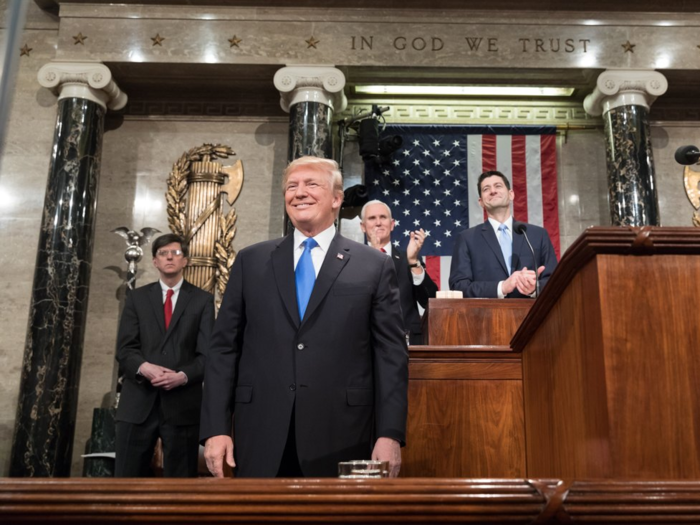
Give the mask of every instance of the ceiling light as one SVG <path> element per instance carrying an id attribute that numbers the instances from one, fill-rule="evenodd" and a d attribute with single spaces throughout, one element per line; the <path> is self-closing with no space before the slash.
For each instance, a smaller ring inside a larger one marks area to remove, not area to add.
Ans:
<path id="1" fill-rule="evenodd" d="M 508 87 L 504 86 L 486 86 L 424 85 L 356 85 L 355 94 L 382 95 L 411 95 L 444 96 L 464 95 L 471 96 L 531 96 L 535 97 L 572 96 L 574 88 L 535 87 L 521 86 Z"/>

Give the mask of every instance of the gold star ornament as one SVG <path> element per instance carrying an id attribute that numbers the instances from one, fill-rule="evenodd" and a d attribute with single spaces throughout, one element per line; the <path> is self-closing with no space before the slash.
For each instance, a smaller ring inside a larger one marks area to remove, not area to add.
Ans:
<path id="1" fill-rule="evenodd" d="M 628 52 L 634 53 L 634 49 L 632 48 L 636 47 L 636 44 L 631 44 L 629 40 L 628 40 L 623 44 L 620 46 L 623 47 L 625 53 Z"/>
<path id="2" fill-rule="evenodd" d="M 160 36 L 158 32 L 155 37 L 151 37 L 151 39 L 153 42 L 153 46 L 159 45 L 157 46 L 162 46 L 162 42 L 166 39 L 165 38 Z"/>
<path id="3" fill-rule="evenodd" d="M 84 45 L 84 41 L 88 38 L 87 36 L 83 36 L 81 32 L 80 31 L 78 35 L 72 37 L 74 40 L 74 45 L 75 45 L 79 44 Z"/>
<path id="4" fill-rule="evenodd" d="M 315 39 L 313 36 L 311 38 L 305 41 L 308 44 L 307 49 L 310 48 L 312 48 L 317 49 L 316 45 L 321 42 L 320 41 L 320 40 Z"/>
<path id="5" fill-rule="evenodd" d="M 235 47 L 239 48 L 239 43 L 243 42 L 241 41 L 243 40 L 236 37 L 238 36 L 234 35 L 233 36 L 233 37 L 229 39 L 228 39 L 231 48 Z"/>
<path id="6" fill-rule="evenodd" d="M 32 48 L 31 48 L 26 44 L 21 48 L 20 49 L 20 57 L 23 56 L 30 56 L 30 52 L 34 49 Z"/>

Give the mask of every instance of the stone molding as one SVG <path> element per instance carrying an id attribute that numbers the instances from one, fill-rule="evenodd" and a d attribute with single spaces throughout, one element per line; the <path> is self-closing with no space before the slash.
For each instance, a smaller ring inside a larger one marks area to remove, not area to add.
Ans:
<path id="1" fill-rule="evenodd" d="M 347 107 L 347 99 L 343 90 L 346 82 L 344 74 L 333 66 L 286 66 L 277 71 L 274 76 L 274 85 L 280 92 L 280 105 L 285 112 L 289 112 L 291 106 L 301 102 L 318 102 L 326 105 L 336 112 L 341 112 Z"/>
<path id="2" fill-rule="evenodd" d="M 515 125 L 519 124 L 554 125 L 576 125 L 595 126 L 602 125 L 602 120 L 586 114 L 580 102 L 541 104 L 543 103 L 511 102 L 492 100 L 476 100 L 465 102 L 451 102 L 440 104 L 430 100 L 401 101 L 383 99 L 370 102 L 351 100 L 343 114 L 335 113 L 338 118 L 350 117 L 371 110 L 372 103 L 391 108 L 383 115 L 388 123 L 445 124 L 502 124 Z"/>
<path id="3" fill-rule="evenodd" d="M 616 107 L 631 105 L 640 105 L 649 109 L 656 99 L 667 91 L 668 85 L 667 79 L 660 72 L 653 70 L 636 70 L 608 69 L 598 76 L 595 90 L 584 99 L 584 107 L 587 113 L 593 116 L 599 116 Z"/>
<path id="4" fill-rule="evenodd" d="M 128 98 L 126 94 L 122 92 L 114 81 L 111 72 L 107 66 L 98 62 L 65 62 L 55 61 L 44 65 L 40 68 L 37 77 L 41 86 L 49 89 L 61 99 L 74 97 L 87 99 L 100 104 L 104 109 L 120 110 L 126 105 Z"/>

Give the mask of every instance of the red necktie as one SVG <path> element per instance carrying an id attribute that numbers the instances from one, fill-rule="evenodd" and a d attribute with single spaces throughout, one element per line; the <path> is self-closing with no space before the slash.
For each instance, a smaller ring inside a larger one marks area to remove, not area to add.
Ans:
<path id="1" fill-rule="evenodd" d="M 388 253 L 386 251 L 383 247 L 379 249 L 381 250 L 380 251 L 384 253 Z"/>
<path id="2" fill-rule="evenodd" d="M 164 305 L 165 325 L 167 331 L 172 317 L 173 306 L 172 305 L 172 297 L 174 293 L 174 289 L 168 289 L 166 295 L 166 299 Z"/>

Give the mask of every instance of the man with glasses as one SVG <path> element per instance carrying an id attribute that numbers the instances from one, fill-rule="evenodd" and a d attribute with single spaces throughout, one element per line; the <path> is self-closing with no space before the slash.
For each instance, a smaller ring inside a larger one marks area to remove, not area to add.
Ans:
<path id="1" fill-rule="evenodd" d="M 150 466 L 157 438 L 161 438 L 163 446 L 163 468 L 165 477 L 196 477 L 199 447 L 198 436 L 205 354 L 214 322 L 214 296 L 183 280 L 183 273 L 188 261 L 188 246 L 179 235 L 165 234 L 156 239 L 152 246 L 153 264 L 161 276 L 158 281 L 136 289 L 128 295 L 122 315 L 118 334 L 117 359 L 124 374 L 124 380 L 116 417 L 116 454 L 115 477 L 146 477 L 151 475 Z"/>

